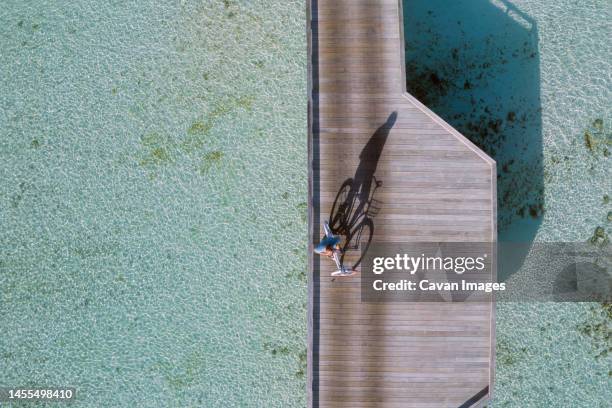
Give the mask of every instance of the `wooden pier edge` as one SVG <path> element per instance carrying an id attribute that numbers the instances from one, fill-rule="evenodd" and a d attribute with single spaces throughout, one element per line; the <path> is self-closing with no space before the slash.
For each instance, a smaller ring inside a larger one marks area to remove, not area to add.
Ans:
<path id="1" fill-rule="evenodd" d="M 307 306 L 307 368 L 306 379 L 307 407 L 313 407 L 313 329 L 313 302 L 314 286 L 313 275 L 314 267 L 313 244 L 312 238 L 314 231 L 313 227 L 314 223 L 313 214 L 314 208 L 312 204 L 313 200 L 313 137 L 312 133 L 313 115 L 313 111 L 312 97 L 313 93 L 312 80 L 312 39 L 311 22 L 312 18 L 311 9 L 312 7 L 311 0 L 306 0 L 306 25 L 307 51 L 307 114 L 308 126 L 307 145 L 308 158 L 307 162 L 308 182 L 308 208 L 307 212 L 308 232 L 308 248 L 307 246 L 308 255 L 307 292 L 308 299 Z"/>

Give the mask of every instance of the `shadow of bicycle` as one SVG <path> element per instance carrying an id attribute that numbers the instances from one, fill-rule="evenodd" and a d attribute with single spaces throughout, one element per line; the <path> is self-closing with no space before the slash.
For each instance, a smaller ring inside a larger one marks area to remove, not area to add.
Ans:
<path id="1" fill-rule="evenodd" d="M 354 176 L 345 180 L 341 186 L 333 203 L 329 219 L 329 224 L 333 233 L 343 238 L 341 263 L 344 264 L 346 256 L 356 253 L 355 258 L 352 262 L 352 269 L 358 268 L 371 243 L 374 232 L 374 224 L 373 219 L 378 213 L 382 205 L 381 201 L 375 199 L 375 193 L 382 185 L 382 181 L 376 178 L 375 174 L 381 154 L 389 134 L 397 118 L 397 112 L 392 112 L 385 123 L 376 130 L 362 150 L 359 157 L 360 161 Z"/>

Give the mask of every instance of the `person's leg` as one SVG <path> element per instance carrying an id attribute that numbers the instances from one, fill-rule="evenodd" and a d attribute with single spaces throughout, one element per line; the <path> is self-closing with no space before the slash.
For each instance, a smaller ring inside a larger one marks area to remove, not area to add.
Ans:
<path id="1" fill-rule="evenodd" d="M 314 249 L 314 251 L 315 253 L 320 255 L 325 252 L 326 248 L 326 246 L 324 242 L 320 242 Z"/>

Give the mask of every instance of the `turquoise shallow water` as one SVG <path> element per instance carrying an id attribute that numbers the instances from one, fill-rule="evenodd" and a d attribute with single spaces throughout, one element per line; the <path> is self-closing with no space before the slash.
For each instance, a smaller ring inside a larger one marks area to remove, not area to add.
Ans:
<path id="1" fill-rule="evenodd" d="M 0 316 L 0 384 L 63 384 L 77 387 L 81 406 L 304 406 L 306 226 L 306 65 L 304 3 L 280 1 L 261 4 L 228 2 L 94 1 L 15 3 L 4 4 L 0 14 L 1 154 Z"/>
<path id="2" fill-rule="evenodd" d="M 303 1 L 106 2 L 40 0 L 28 4 L 10 0 L 0 10 L 0 220 L 0 328 L 0 385 L 70 385 L 79 388 L 79 406 L 205 406 L 296 407 L 305 405 L 306 209 L 306 59 L 305 14 Z M 434 36 L 439 49 L 413 69 L 436 69 L 439 80 L 430 105 L 443 116 L 460 114 L 450 122 L 467 133 L 480 134 L 483 123 L 489 130 L 480 142 L 500 155 L 497 162 L 509 162 L 525 146 L 531 148 L 525 160 L 507 166 L 517 184 L 501 184 L 500 191 L 515 189 L 517 193 L 500 204 L 502 233 L 511 236 L 520 224 L 537 240 L 587 240 L 598 225 L 610 232 L 604 195 L 609 194 L 609 163 L 599 142 L 592 152 L 585 147 L 584 133 L 588 128 L 598 141 L 610 133 L 610 3 L 530 0 L 514 3 L 528 23 L 505 17 L 490 2 L 404 2 L 414 18 L 427 19 L 432 27 L 414 26 L 415 50 L 429 49 Z M 588 327 L 604 321 L 596 304 L 498 305 L 498 363 L 495 407 L 603 406 L 612 399 L 608 358 L 600 354 L 610 343 Z M 471 98 L 484 98 L 492 113 L 479 111 L 471 118 Z M 454 37 L 452 15 L 474 28 Z M 456 67 L 442 64 L 453 59 L 452 48 L 467 41 L 472 49 L 458 51 Z M 491 66 L 464 71 L 466 66 L 483 57 Z M 512 47 L 520 41 L 522 50 L 514 57 Z M 494 129 L 510 136 L 501 143 Z M 510 96 L 524 99 L 510 108 Z M 486 33 L 500 26 L 487 44 Z M 501 49 L 509 55 L 490 57 Z M 510 109 L 516 114 L 508 126 Z M 521 85 L 510 84 L 516 75 Z"/>

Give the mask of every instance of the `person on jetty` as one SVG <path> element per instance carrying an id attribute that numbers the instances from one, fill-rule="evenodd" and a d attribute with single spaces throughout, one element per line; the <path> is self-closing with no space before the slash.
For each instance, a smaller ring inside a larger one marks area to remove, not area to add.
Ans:
<path id="1" fill-rule="evenodd" d="M 314 248 L 314 252 L 320 255 L 330 257 L 328 258 L 333 258 L 334 254 L 342 255 L 342 250 L 340 244 L 341 240 L 339 236 L 335 235 L 325 235 L 322 239 L 318 245 Z"/>
<path id="2" fill-rule="evenodd" d="M 328 222 L 324 222 L 324 227 L 325 235 L 321 240 L 319 244 L 314 248 L 314 252 L 320 255 L 326 256 L 330 258 L 335 262 L 338 269 L 330 275 L 334 277 L 346 277 L 356 275 L 356 270 L 348 268 L 343 265 L 341 260 L 343 253 L 340 243 L 342 239 L 337 235 L 333 234 Z"/>

